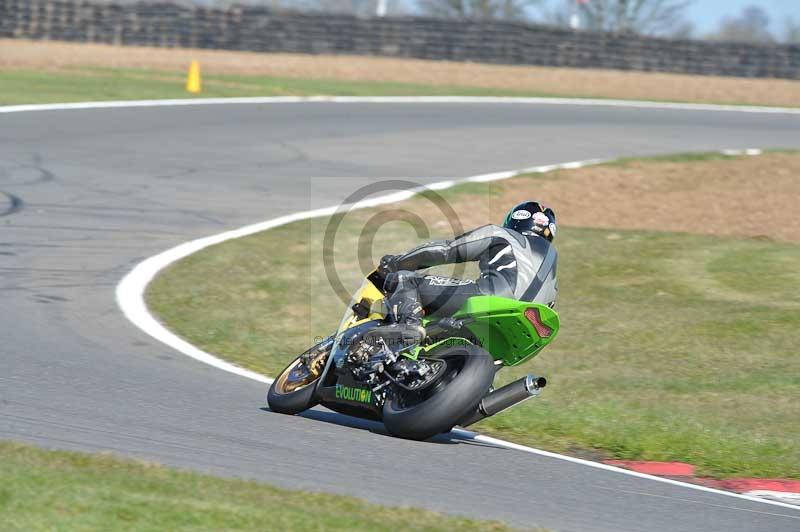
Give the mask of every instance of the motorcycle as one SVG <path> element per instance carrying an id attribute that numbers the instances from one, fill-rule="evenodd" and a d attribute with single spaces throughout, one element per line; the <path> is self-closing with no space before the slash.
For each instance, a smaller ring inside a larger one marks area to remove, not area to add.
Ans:
<path id="1" fill-rule="evenodd" d="M 546 384 L 545 377 L 529 375 L 497 389 L 491 387 L 497 372 L 503 367 L 520 365 L 533 358 L 557 336 L 560 323 L 558 314 L 547 305 L 494 296 L 470 297 L 454 315 L 445 317 L 427 316 L 420 326 L 387 323 L 386 295 L 382 290 L 384 278 L 378 271 L 372 271 L 354 295 L 335 333 L 297 357 L 280 373 L 269 388 L 267 399 L 271 411 L 286 414 L 296 414 L 320 404 L 332 410 L 351 416 L 382 421 L 390 435 L 421 441 L 450 430 L 457 425 L 466 427 L 537 395 Z"/>

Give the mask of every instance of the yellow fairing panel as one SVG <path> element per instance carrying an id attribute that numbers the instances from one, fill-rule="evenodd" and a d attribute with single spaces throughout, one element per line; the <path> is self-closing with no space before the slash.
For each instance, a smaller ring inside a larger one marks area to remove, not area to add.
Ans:
<path id="1" fill-rule="evenodd" d="M 365 279 L 360 288 L 356 291 L 351 300 L 340 324 L 338 331 L 340 333 L 345 330 L 369 320 L 379 320 L 384 318 L 383 313 L 375 310 L 382 307 L 378 303 L 384 299 L 383 293 L 369 280 Z M 373 310 L 366 318 L 359 320 L 352 309 L 352 306 L 363 300 Z"/>

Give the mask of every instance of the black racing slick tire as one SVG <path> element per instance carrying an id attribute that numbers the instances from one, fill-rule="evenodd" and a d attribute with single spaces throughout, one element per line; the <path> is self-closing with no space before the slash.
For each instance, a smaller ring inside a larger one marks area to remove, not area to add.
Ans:
<path id="1" fill-rule="evenodd" d="M 290 380 L 291 372 L 299 366 L 303 357 L 314 350 L 319 350 L 322 344 L 318 344 L 292 361 L 277 377 L 270 386 L 267 396 L 268 407 L 271 411 L 279 413 L 293 415 L 309 409 L 319 403 L 316 395 L 316 384 L 318 377 L 298 387 L 286 385 Z"/>
<path id="2" fill-rule="evenodd" d="M 481 348 L 469 345 L 451 347 L 431 357 L 446 361 L 447 367 L 445 375 L 429 396 L 425 397 L 418 401 L 408 401 L 408 396 L 399 393 L 388 399 L 384 405 L 382 412 L 383 422 L 391 435 L 408 439 L 424 440 L 441 433 L 449 431 L 465 416 L 473 412 L 482 398 L 487 394 L 494 379 L 495 371 L 492 357 Z"/>

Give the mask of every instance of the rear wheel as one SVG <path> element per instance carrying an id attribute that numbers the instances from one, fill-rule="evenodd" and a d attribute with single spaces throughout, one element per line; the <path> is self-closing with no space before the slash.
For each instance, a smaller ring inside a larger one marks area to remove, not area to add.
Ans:
<path id="1" fill-rule="evenodd" d="M 270 387 L 267 396 L 267 400 L 270 410 L 280 413 L 293 415 L 311 408 L 317 404 L 315 385 L 321 374 L 330 351 L 331 342 L 327 340 L 318 344 L 296 358 L 280 373 Z"/>
<path id="2" fill-rule="evenodd" d="M 399 391 L 386 401 L 382 411 L 384 424 L 391 435 L 404 438 L 422 440 L 450 430 L 461 419 L 472 412 L 489 390 L 495 375 L 493 360 L 487 352 L 475 346 L 468 345 L 451 347 L 431 357 L 445 362 L 447 366 L 441 378 L 429 386 L 419 391 L 411 392 L 405 390 Z"/>

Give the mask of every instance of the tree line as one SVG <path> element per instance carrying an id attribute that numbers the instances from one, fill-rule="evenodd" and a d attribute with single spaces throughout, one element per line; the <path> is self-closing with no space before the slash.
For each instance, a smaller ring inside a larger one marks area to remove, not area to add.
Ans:
<path id="1" fill-rule="evenodd" d="M 789 17 L 776 23 L 774 28 L 766 11 L 756 4 L 744 8 L 739 14 L 722 18 L 714 31 L 701 34 L 687 17 L 687 11 L 692 3 L 700 0 L 171 0 L 180 3 L 207 6 L 227 7 L 236 4 L 261 5 L 280 10 L 330 12 L 369 16 L 374 15 L 379 5 L 390 15 L 420 15 L 444 18 L 514 21 L 543 24 L 589 31 L 604 31 L 622 34 L 626 33 L 683 39 L 696 38 L 739 42 L 766 43 L 783 42 L 800 44 L 800 20 Z M 118 2 L 129 2 L 142 0 L 107 0 Z M 799 3 L 800 0 L 786 0 Z"/>

